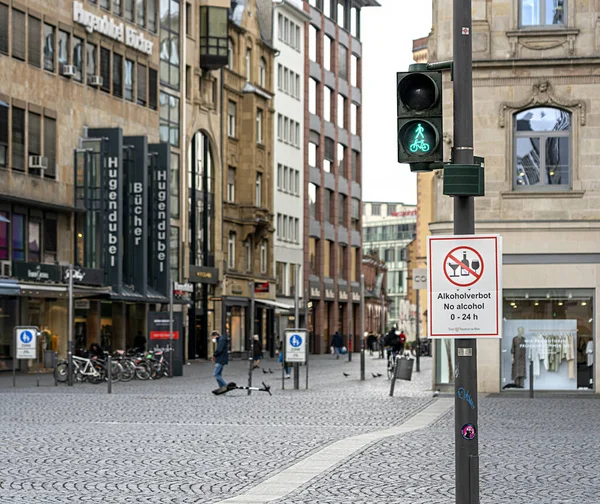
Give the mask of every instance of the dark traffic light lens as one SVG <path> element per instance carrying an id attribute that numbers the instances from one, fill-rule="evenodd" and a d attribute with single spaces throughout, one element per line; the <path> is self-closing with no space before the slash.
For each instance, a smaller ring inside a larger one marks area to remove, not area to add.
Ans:
<path id="1" fill-rule="evenodd" d="M 398 87 L 398 94 L 401 101 L 409 108 L 416 111 L 421 111 L 426 110 L 434 106 L 437 101 L 436 88 L 434 81 L 426 75 L 417 73 L 409 75 L 402 79 Z"/>
<path id="2" fill-rule="evenodd" d="M 433 151 L 437 148 L 439 139 L 435 128 L 429 122 L 421 120 L 415 120 L 407 123 L 400 129 L 400 142 L 407 153 L 416 157 L 423 156 L 430 156 Z"/>

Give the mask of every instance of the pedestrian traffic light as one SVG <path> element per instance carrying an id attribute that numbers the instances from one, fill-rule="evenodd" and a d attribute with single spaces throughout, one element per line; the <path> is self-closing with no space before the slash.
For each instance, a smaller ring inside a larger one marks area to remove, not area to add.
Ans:
<path id="1" fill-rule="evenodd" d="M 442 105 L 442 75 L 440 71 L 427 71 L 427 64 L 415 64 L 409 66 L 409 72 L 397 72 L 397 107 L 398 143 L 398 162 L 410 164 L 411 172 L 430 171 L 442 167 L 443 156 Z"/>

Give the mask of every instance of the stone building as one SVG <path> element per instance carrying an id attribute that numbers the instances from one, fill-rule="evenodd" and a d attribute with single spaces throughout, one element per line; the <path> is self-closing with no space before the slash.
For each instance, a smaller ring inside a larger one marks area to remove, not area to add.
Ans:
<path id="1" fill-rule="evenodd" d="M 273 264 L 274 207 L 273 202 L 273 72 L 275 51 L 268 36 L 271 32 L 272 8 L 271 4 L 257 6 L 256 0 L 232 2 L 229 31 L 229 61 L 224 73 L 222 112 L 226 127 L 223 142 L 223 168 L 227 171 L 225 196 L 223 207 L 223 243 L 225 266 L 223 293 L 223 330 L 230 335 L 232 352 L 236 354 L 250 350 L 250 334 L 260 334 L 264 348 L 272 350 L 275 343 L 273 336 L 275 295 L 275 282 Z M 254 314 L 255 326 L 251 327 L 251 308 L 252 289 L 256 300 Z"/>
<path id="2" fill-rule="evenodd" d="M 508 385 L 529 387 L 530 372 L 512 368 L 511 359 L 534 358 L 534 385 L 535 389 L 588 390 L 598 383 L 598 328 L 600 256 L 600 192 L 597 166 L 600 124 L 600 80 L 596 74 L 600 7 L 597 2 L 501 0 L 495 1 L 473 0 L 473 51 L 474 143 L 475 155 L 485 157 L 486 196 L 475 200 L 476 233 L 499 233 L 503 239 L 503 336 L 501 340 L 479 341 L 478 356 L 480 392 L 497 392 Z M 428 45 L 429 62 L 452 59 L 452 2 L 433 0 L 433 26 Z M 432 183 L 434 202 L 430 229 L 433 234 L 452 234 L 452 200 L 442 195 L 442 181 L 439 172 Z M 438 342 L 435 382 L 446 383 L 452 379 L 453 356 L 452 345 Z M 444 74 L 444 127 L 450 144 L 452 136 L 452 89 L 449 73 Z"/>
<path id="3" fill-rule="evenodd" d="M 362 273 L 364 277 L 365 305 L 365 332 L 381 335 L 388 331 L 389 305 L 390 299 L 387 293 L 387 275 L 388 269 L 385 262 L 378 257 L 377 254 L 371 255 L 367 254 L 362 259 Z"/>

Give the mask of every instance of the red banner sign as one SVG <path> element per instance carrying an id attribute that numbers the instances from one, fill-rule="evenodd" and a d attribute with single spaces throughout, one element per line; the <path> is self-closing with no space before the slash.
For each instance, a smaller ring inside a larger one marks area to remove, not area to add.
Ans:
<path id="1" fill-rule="evenodd" d="M 170 335 L 169 331 L 150 331 L 150 340 L 168 340 L 170 339 Z M 179 337 L 179 331 L 173 331 L 173 339 L 178 341 Z"/>

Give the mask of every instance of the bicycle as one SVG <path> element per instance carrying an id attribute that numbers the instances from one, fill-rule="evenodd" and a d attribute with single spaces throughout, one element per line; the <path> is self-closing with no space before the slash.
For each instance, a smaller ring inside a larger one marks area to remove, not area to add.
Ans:
<path id="1" fill-rule="evenodd" d="M 86 379 L 93 384 L 98 384 L 102 382 L 104 378 L 104 366 L 95 359 L 86 358 L 73 355 L 72 358 L 72 371 L 74 381 L 81 382 Z M 54 371 L 55 377 L 58 382 L 63 383 L 67 381 L 69 377 L 69 368 L 67 359 L 58 363 Z"/>

